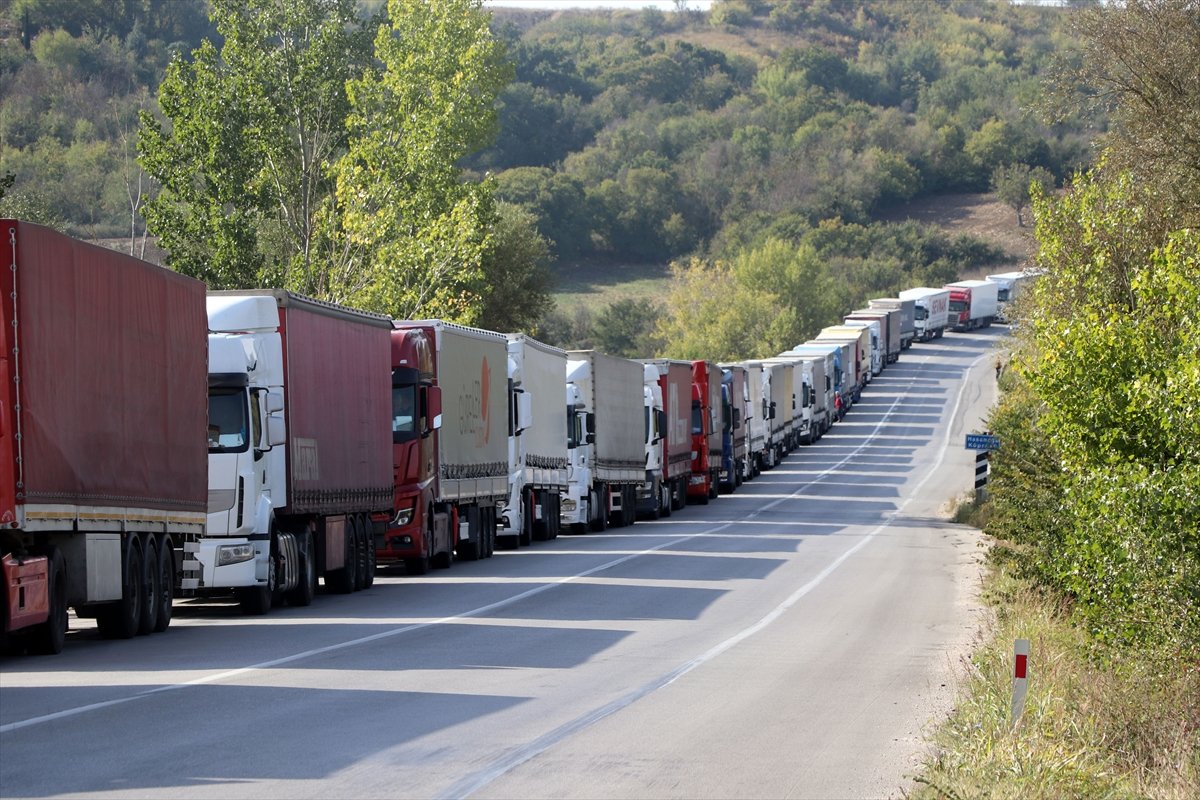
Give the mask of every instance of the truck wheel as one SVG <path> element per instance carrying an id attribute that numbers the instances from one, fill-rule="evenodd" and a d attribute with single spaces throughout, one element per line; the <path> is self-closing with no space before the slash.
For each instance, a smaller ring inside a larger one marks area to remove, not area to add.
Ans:
<path id="1" fill-rule="evenodd" d="M 142 555 L 138 537 L 130 537 L 125 558 L 125 581 L 122 598 L 99 609 L 97 615 L 97 624 L 102 637 L 110 639 L 128 639 L 133 637 L 140 628 L 142 585 L 144 574 Z"/>
<path id="2" fill-rule="evenodd" d="M 548 539 L 553 540 L 557 539 L 561 531 L 561 498 L 557 491 L 552 491 L 548 496 L 546 513 L 548 516 L 547 522 L 548 528 Z"/>
<path id="3" fill-rule="evenodd" d="M 67 594 L 65 560 L 57 547 L 51 546 L 47 554 L 48 558 L 47 572 L 49 582 L 48 586 L 49 614 L 47 621 L 34 629 L 28 641 L 29 652 L 41 655 L 55 655 L 60 653 L 64 646 L 68 623 Z"/>
<path id="4" fill-rule="evenodd" d="M 494 556 L 496 539 L 496 510 L 494 506 L 483 510 L 481 516 L 481 520 L 483 524 L 483 534 L 482 541 L 485 545 L 486 551 L 484 558 L 490 558 Z"/>
<path id="5" fill-rule="evenodd" d="M 344 538 L 344 567 L 327 573 L 326 578 L 326 584 L 334 592 L 340 594 L 348 594 L 354 592 L 357 582 L 357 538 L 354 526 L 347 520 Z"/>
<path id="6" fill-rule="evenodd" d="M 536 499 L 532 490 L 527 490 L 522 495 L 521 501 L 522 521 L 518 542 L 519 547 L 530 546 L 535 539 L 541 541 L 546 539 L 544 523 L 540 524 L 535 519 Z"/>
<path id="7" fill-rule="evenodd" d="M 157 603 L 156 618 L 153 632 L 164 632 L 169 627 L 173 612 L 174 570 L 174 556 L 171 537 L 163 535 L 157 538 L 157 562 L 156 567 L 159 578 L 159 588 L 156 598 Z"/>
<path id="8" fill-rule="evenodd" d="M 667 518 L 671 516 L 673 508 L 673 490 L 669 484 L 660 484 L 658 518 Z"/>
<path id="9" fill-rule="evenodd" d="M 354 515 L 350 518 L 356 544 L 355 581 L 354 591 L 367 589 L 368 571 L 369 563 L 367 538 L 363 518 L 358 515 Z"/>
<path id="10" fill-rule="evenodd" d="M 161 590 L 161 579 L 158 567 L 158 548 L 154 535 L 148 535 L 143 540 L 143 563 L 144 573 L 142 598 L 143 604 L 139 623 L 138 634 L 143 635 L 153 632 L 157 624 L 157 618 L 159 606 L 159 594 Z"/>
<path id="11" fill-rule="evenodd" d="M 483 551 L 481 540 L 481 530 L 480 517 L 481 509 L 477 506 L 472 505 L 463 510 L 466 515 L 468 526 L 468 540 L 459 542 L 456 548 L 458 559 L 466 561 L 477 561 L 482 557 Z"/>
<path id="12" fill-rule="evenodd" d="M 589 529 L 594 532 L 602 532 L 606 530 L 608 526 L 608 516 L 607 503 L 601 503 L 601 495 L 607 490 L 603 487 L 589 495 L 590 505 L 590 511 L 597 511 L 595 517 L 589 521 Z"/>
<path id="13" fill-rule="evenodd" d="M 366 577 L 364 583 L 364 588 L 371 588 L 375 581 L 377 566 L 377 556 L 373 531 L 371 522 L 368 516 L 363 516 L 363 538 L 366 555 Z"/>
<path id="14" fill-rule="evenodd" d="M 316 593 L 317 578 L 313 537 L 311 531 L 306 531 L 300 541 L 301 546 L 300 551 L 300 579 L 296 587 L 287 593 L 286 599 L 290 606 L 305 607 L 311 605 Z"/>

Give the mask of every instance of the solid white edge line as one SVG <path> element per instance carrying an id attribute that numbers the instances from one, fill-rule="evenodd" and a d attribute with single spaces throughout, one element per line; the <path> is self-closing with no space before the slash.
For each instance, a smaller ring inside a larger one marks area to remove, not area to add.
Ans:
<path id="1" fill-rule="evenodd" d="M 843 563 L 893 523 L 894 519 L 920 491 L 928 480 L 942 465 L 948 452 L 950 433 L 959 411 L 970 371 L 991 354 L 983 354 L 968 365 L 946 428 L 938 458 L 908 496 L 887 519 L 829 564 L 820 572 L 759 620 L 700 655 L 650 682 L 541 736 L 472 776 L 462 779 L 437 796 L 441 800 L 468 797 L 510 771 L 541 754 L 573 735 L 629 706 L 653 692 L 670 684 L 767 627 L 819 585 Z M 873 437 L 899 402 L 899 398 L 890 407 L 867 441 Z"/>
<path id="2" fill-rule="evenodd" d="M 638 557 L 705 535 L 719 532 L 737 523 L 726 522 L 708 530 L 676 538 L 650 548 L 618 558 L 588 570 L 539 586 L 505 599 L 458 614 L 420 623 L 416 623 L 347 641 L 312 649 L 232 670 L 223 671 L 184 682 L 157 687 L 129 696 L 71 708 L 10 723 L 0 725 L 0 735 L 161 694 L 207 684 L 281 666 L 312 657 L 349 648 L 460 619 L 479 616 L 557 587 L 611 568 Z M 853 451 L 838 462 L 799 487 L 789 496 L 777 499 L 748 514 L 746 519 L 752 519 L 761 513 L 797 496 L 808 487 L 819 482 L 857 455 L 878 432 L 899 403 L 898 398 L 890 406 L 871 434 Z M 878 531 L 873 531 L 818 576 L 821 581 L 826 574 L 867 543 Z M 966 383 L 965 379 L 955 406 L 955 415 Z M 984 355 L 972 362 L 967 371 L 988 356 Z"/>

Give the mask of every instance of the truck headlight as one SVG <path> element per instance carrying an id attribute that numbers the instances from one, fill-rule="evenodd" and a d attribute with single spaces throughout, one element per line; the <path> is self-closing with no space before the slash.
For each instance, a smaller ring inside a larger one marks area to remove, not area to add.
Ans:
<path id="1" fill-rule="evenodd" d="M 253 545 L 249 544 L 240 544 L 236 545 L 223 545 L 218 548 L 217 557 L 217 566 L 225 566 L 245 562 L 251 560 L 255 557 L 255 549 Z"/>
<path id="2" fill-rule="evenodd" d="M 392 527 L 403 527 L 412 522 L 415 510 L 415 501 L 404 508 L 398 510 L 392 522 Z"/>

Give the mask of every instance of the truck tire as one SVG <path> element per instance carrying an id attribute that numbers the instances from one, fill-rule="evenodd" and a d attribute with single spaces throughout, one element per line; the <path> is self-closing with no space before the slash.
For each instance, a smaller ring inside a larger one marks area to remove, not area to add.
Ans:
<path id="1" fill-rule="evenodd" d="M 153 632 L 156 626 L 159 607 L 159 594 L 161 590 L 158 556 L 158 546 L 153 534 L 142 537 L 143 568 L 144 572 L 142 596 L 142 609 L 139 622 L 138 635 L 144 635 Z"/>
<path id="2" fill-rule="evenodd" d="M 548 539 L 553 540 L 557 539 L 561 531 L 561 497 L 557 491 L 551 491 L 547 499 L 547 510 Z"/>
<path id="3" fill-rule="evenodd" d="M 377 566 L 377 556 L 373 528 L 369 516 L 364 515 L 362 519 L 363 531 L 363 538 L 366 555 L 366 576 L 364 582 L 364 588 L 368 589 L 372 587 L 375 581 Z"/>
<path id="4" fill-rule="evenodd" d="M 349 594 L 355 590 L 357 582 L 357 564 L 358 556 L 357 537 L 355 529 L 348 518 L 345 528 L 344 543 L 344 567 L 326 573 L 326 585 L 334 592 L 340 594 Z"/>
<path id="5" fill-rule="evenodd" d="M 316 594 L 317 580 L 314 541 L 311 531 L 306 531 L 300 538 L 300 559 L 301 559 L 299 580 L 296 587 L 287 593 L 286 598 L 289 605 L 300 607 L 310 606 Z"/>
<path id="6" fill-rule="evenodd" d="M 124 566 L 125 578 L 121 600 L 107 604 L 98 610 L 96 619 L 100 634 L 106 639 L 128 639 L 133 637 L 140 628 L 142 581 L 144 574 L 142 555 L 138 537 L 132 535 L 128 540 Z"/>
<path id="7" fill-rule="evenodd" d="M 493 557 L 495 551 L 496 533 L 496 521 L 495 506 L 481 510 L 481 524 L 482 530 L 481 539 L 481 543 L 484 549 L 483 558 L 489 558 Z"/>
<path id="8" fill-rule="evenodd" d="M 163 535 L 158 538 L 158 559 L 157 568 L 159 576 L 160 588 L 157 596 L 158 606 L 153 632 L 163 632 L 168 629 L 173 615 L 173 609 L 175 570 L 173 547 L 172 539 L 168 535 Z"/>
<path id="9" fill-rule="evenodd" d="M 50 545 L 47 554 L 48 562 L 47 566 L 48 584 L 49 616 L 46 622 L 33 628 L 28 643 L 29 653 L 41 655 L 55 655 L 60 653 L 64 647 L 68 623 L 67 592 L 65 560 L 58 548 Z"/>
<path id="10" fill-rule="evenodd" d="M 522 524 L 518 540 L 518 547 L 530 546 L 534 540 L 543 541 L 547 538 L 545 530 L 544 521 L 535 521 L 536 499 L 533 490 L 527 490 L 522 495 L 521 501 L 522 509 Z"/>
<path id="11" fill-rule="evenodd" d="M 465 541 L 460 541 L 455 549 L 459 559 L 465 561 L 478 561 L 483 555 L 483 547 L 481 541 L 481 530 L 480 517 L 481 509 L 477 506 L 473 505 L 463 509 L 467 518 L 469 538 Z"/>
<path id="12" fill-rule="evenodd" d="M 596 511 L 595 517 L 589 521 L 588 528 L 593 532 L 604 532 L 608 527 L 608 517 L 607 502 L 602 503 L 601 498 L 602 494 L 608 490 L 602 486 L 589 496 L 590 505 L 589 512 Z"/>
<path id="13" fill-rule="evenodd" d="M 369 559 L 368 554 L 368 546 L 364 517 L 355 514 L 351 519 L 351 523 L 357 545 L 356 552 L 355 575 L 355 591 L 363 590 L 368 588 Z"/>

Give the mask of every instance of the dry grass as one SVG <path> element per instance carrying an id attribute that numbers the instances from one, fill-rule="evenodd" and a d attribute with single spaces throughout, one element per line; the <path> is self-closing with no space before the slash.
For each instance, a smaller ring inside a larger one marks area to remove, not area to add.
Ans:
<path id="1" fill-rule="evenodd" d="M 1084 633 L 1069 623 L 1064 609 L 1017 579 L 1001 565 L 988 578 L 984 594 L 996 611 L 991 639 L 977 650 L 967 667 L 970 675 L 964 696 L 950 720 L 935 735 L 936 752 L 917 779 L 917 798 L 1146 798 L 1178 799 L 1200 797 L 1200 668 L 1176 663 L 1164 671 L 1162 662 L 1129 653 L 1115 663 L 1098 663 Z M 1015 638 L 1030 639 L 1029 691 L 1024 714 L 1014 730 L 1009 723 L 1012 682 L 1012 647 Z"/>

